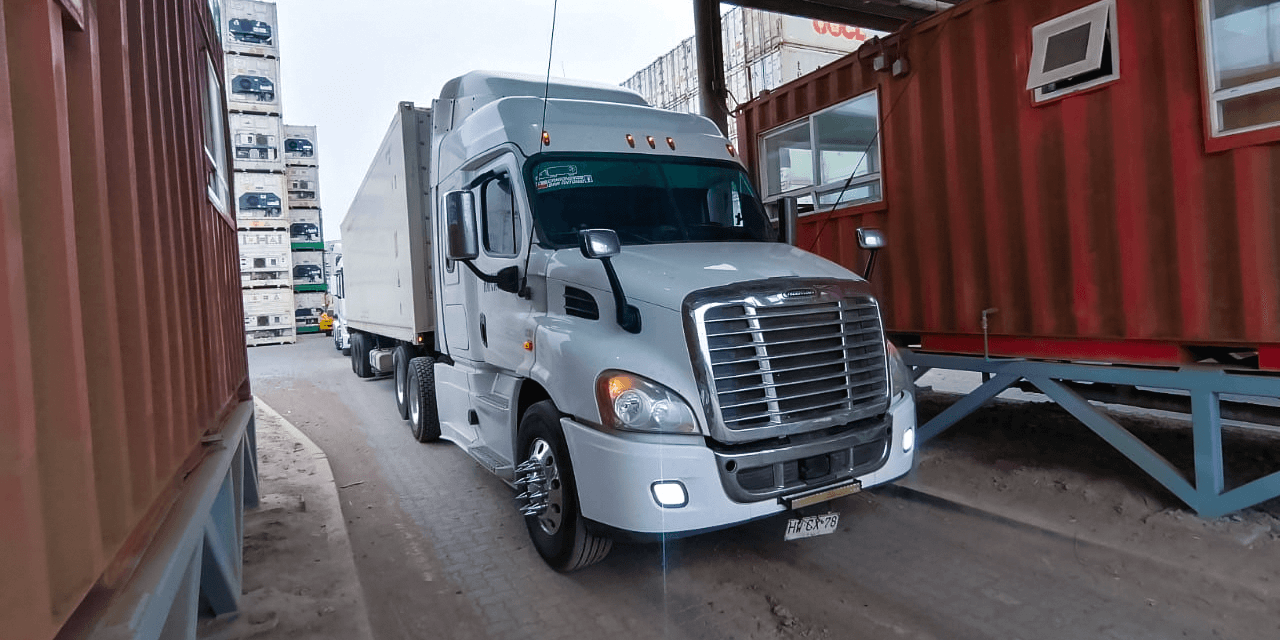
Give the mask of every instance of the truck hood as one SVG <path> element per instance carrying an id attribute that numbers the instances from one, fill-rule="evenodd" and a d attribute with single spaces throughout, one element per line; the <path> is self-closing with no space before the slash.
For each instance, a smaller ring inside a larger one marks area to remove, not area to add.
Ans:
<path id="1" fill-rule="evenodd" d="M 679 312 L 686 295 L 694 291 L 741 282 L 782 277 L 833 278 L 861 281 L 859 276 L 839 265 L 801 249 L 778 243 L 735 243 L 670 244 L 626 246 L 612 261 L 628 300 L 639 300 Z M 601 261 L 585 258 L 577 248 L 556 251 L 547 265 L 547 277 L 573 285 L 589 287 L 608 293 L 611 289 Z"/>

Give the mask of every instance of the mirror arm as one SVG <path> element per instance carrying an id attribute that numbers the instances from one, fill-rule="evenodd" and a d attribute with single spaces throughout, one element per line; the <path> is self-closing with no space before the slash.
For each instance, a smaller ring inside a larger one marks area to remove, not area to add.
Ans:
<path id="1" fill-rule="evenodd" d="M 867 264 L 863 274 L 863 279 L 869 281 L 870 281 L 875 264 L 877 255 L 879 251 L 878 249 L 871 249 Z"/>
<path id="2" fill-rule="evenodd" d="M 514 266 L 505 267 L 495 275 L 489 275 L 482 272 L 475 266 L 471 260 L 460 260 L 464 264 L 483 282 L 496 285 L 501 290 L 510 293 L 519 293 L 521 290 L 521 286 L 518 267 Z"/>
<path id="3" fill-rule="evenodd" d="M 615 299 L 616 307 L 616 320 L 620 327 L 632 334 L 638 334 L 641 330 L 641 320 L 639 308 L 628 304 L 619 279 L 610 258 L 601 258 Z"/>

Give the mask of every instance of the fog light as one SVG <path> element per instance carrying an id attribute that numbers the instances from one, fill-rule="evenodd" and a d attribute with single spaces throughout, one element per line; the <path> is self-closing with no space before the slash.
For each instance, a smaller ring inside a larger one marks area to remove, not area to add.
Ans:
<path id="1" fill-rule="evenodd" d="M 904 452 L 909 452 L 914 448 L 915 435 L 913 427 L 909 427 L 903 432 L 902 441 L 902 447 Z"/>
<path id="2" fill-rule="evenodd" d="M 654 483 L 651 487 L 652 494 L 656 502 L 661 506 L 665 508 L 678 508 L 688 505 L 688 496 L 684 485 L 679 481 L 660 481 Z"/>

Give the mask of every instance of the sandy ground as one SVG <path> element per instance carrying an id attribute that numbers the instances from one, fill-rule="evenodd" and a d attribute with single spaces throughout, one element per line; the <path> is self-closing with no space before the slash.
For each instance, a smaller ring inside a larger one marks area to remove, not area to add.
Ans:
<path id="1" fill-rule="evenodd" d="M 272 409 L 259 401 L 256 412 L 260 507 L 245 512 L 242 611 L 205 624 L 199 635 L 206 640 L 237 640 L 250 638 L 295 639 L 321 638 L 366 640 L 372 637 L 334 480 L 325 453 Z"/>
<path id="2" fill-rule="evenodd" d="M 998 402 L 921 448 L 916 470 L 897 487 L 869 491 L 831 503 L 842 517 L 837 534 L 798 542 L 782 542 L 783 516 L 667 544 L 617 545 L 606 562 L 569 576 L 553 573 L 533 554 L 507 487 L 449 444 L 418 445 L 395 413 L 390 380 L 358 380 L 323 338 L 250 351 L 255 391 L 329 453 L 374 638 L 791 638 L 1050 639 L 1280 638 L 1277 591 L 1280 580 L 1280 531 L 1276 501 L 1226 518 L 1202 521 L 1071 417 L 1042 405 Z M 1249 477 L 1279 468 L 1276 437 L 1231 431 L 1227 437 L 1234 476 Z M 1128 417 L 1125 424 L 1179 465 L 1191 456 L 1186 426 L 1171 421 Z M 299 617 L 280 615 L 277 628 L 261 637 L 351 637 L 315 630 L 315 636 L 289 635 Z M 922 392 L 921 411 L 929 416 L 953 398 Z"/>

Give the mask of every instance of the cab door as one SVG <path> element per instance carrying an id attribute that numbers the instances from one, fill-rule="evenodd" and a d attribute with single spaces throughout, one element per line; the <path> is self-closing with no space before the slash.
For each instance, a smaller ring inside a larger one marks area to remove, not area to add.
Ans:
<path id="1" fill-rule="evenodd" d="M 523 283 L 526 278 L 530 237 L 531 219 L 518 164 L 510 153 L 478 169 L 473 189 L 480 243 L 480 255 L 474 262 L 478 270 L 487 275 L 495 275 L 505 268 L 517 268 Z M 522 377 L 527 374 L 533 363 L 532 341 L 534 305 L 527 294 L 502 291 L 496 284 L 483 282 L 471 272 L 462 275 L 477 279 L 477 306 L 469 316 L 477 325 L 481 360 L 504 373 Z"/>

